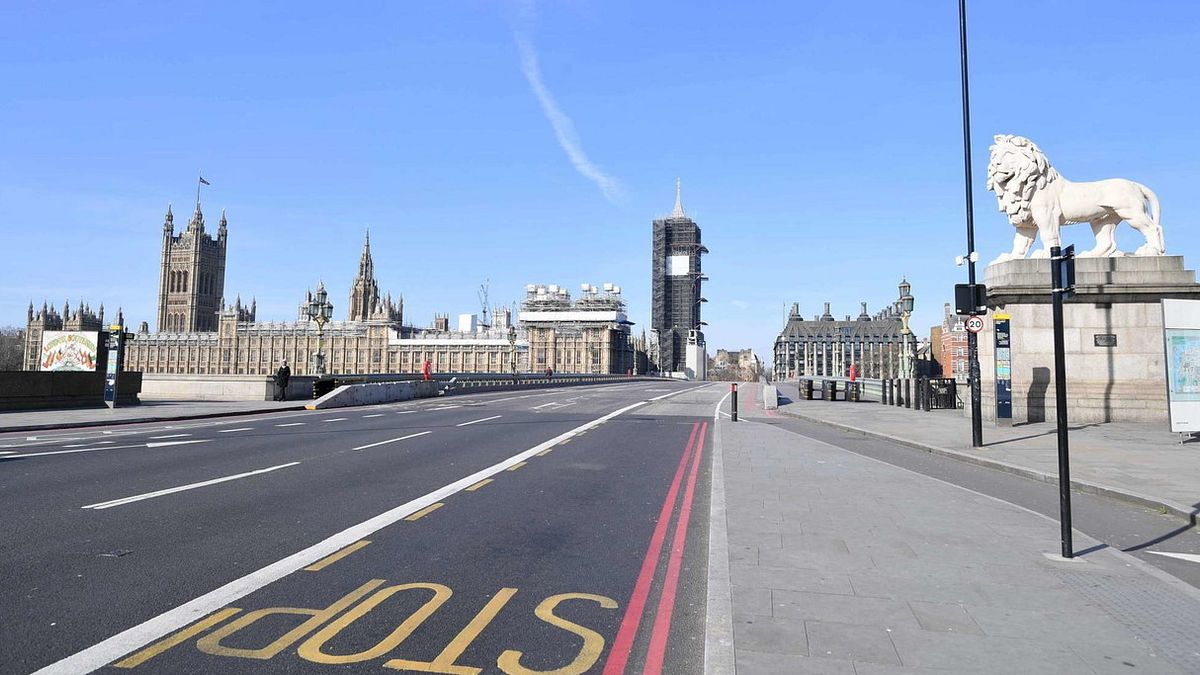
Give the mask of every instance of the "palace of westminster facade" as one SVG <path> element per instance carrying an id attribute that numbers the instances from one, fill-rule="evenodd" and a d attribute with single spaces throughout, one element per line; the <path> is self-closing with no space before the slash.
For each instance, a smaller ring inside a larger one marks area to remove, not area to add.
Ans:
<path id="1" fill-rule="evenodd" d="M 403 302 L 381 294 L 375 276 L 368 233 L 349 297 L 345 320 L 325 322 L 322 330 L 326 372 L 332 374 L 363 373 L 417 373 L 428 359 L 434 372 L 503 372 L 553 369 L 558 372 L 625 373 L 634 369 L 636 349 L 644 350 L 644 342 L 632 339 L 620 296 L 607 295 L 606 311 L 587 311 L 584 299 L 561 307 L 563 322 L 542 310 L 516 327 L 510 308 L 495 308 L 489 327 L 462 326 L 452 331 L 448 316 L 437 316 L 431 329 L 404 325 Z M 169 207 L 163 225 L 156 333 L 144 321 L 126 344 L 124 370 L 183 375 L 270 375 L 286 360 L 295 375 L 311 374 L 319 337 L 318 325 L 305 311 L 314 294 L 309 291 L 294 322 L 258 322 L 256 301 L 244 306 L 240 297 L 231 304 L 224 301 L 225 264 L 228 242 L 228 223 L 223 211 L 215 239 L 206 230 L 199 202 L 185 229 L 177 233 Z M 29 304 L 24 366 L 36 371 L 44 332 L 63 330 L 99 331 L 105 328 L 102 304 L 98 315 L 82 303 L 73 312 L 67 304 L 61 312 L 44 304 L 39 312 Z M 525 303 L 538 301 L 532 290 Z"/>

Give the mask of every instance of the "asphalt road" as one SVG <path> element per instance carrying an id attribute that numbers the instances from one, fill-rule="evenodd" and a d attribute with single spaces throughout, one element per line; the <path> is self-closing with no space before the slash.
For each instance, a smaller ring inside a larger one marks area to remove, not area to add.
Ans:
<path id="1" fill-rule="evenodd" d="M 829 443 L 838 447 L 986 494 L 1042 514 L 1057 521 L 1059 517 L 1059 486 L 921 451 L 907 446 L 791 417 L 781 413 L 763 418 L 759 412 L 759 422 L 775 425 L 802 435 Z M 1099 495 L 1072 492 L 1072 526 L 1106 545 L 1128 552 L 1194 586 L 1200 587 L 1200 564 L 1164 555 L 1162 553 L 1200 554 L 1200 532 L 1192 524 L 1173 516 L 1127 502 Z M 786 395 L 796 396 L 795 386 L 783 385 L 780 390 Z M 871 404 L 862 403 L 865 413 L 869 413 Z M 1077 544 L 1076 552 L 1086 549 Z"/>
<path id="2" fill-rule="evenodd" d="M 702 668 L 711 411 L 721 388 L 663 382 L 470 395 L 382 406 L 0 437 L 0 494 L 7 513 L 0 552 L 1 672 L 120 672 L 311 672 L 395 670 L 401 672 L 696 672 Z"/>

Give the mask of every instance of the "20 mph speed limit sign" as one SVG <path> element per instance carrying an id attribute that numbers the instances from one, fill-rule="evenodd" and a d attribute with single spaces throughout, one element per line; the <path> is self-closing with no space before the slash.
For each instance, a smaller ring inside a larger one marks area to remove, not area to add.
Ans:
<path id="1" fill-rule="evenodd" d="M 965 326 L 967 330 L 973 333 L 978 333 L 984 329 L 985 323 L 982 317 L 976 316 L 971 316 L 965 321 Z"/>

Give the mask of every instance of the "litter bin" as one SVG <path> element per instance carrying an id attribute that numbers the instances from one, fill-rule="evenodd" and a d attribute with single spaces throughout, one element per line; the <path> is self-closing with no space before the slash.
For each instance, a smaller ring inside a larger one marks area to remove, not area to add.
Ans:
<path id="1" fill-rule="evenodd" d="M 861 394 L 860 389 L 862 383 L 855 381 L 845 383 L 845 393 L 844 400 L 851 402 L 857 402 L 861 400 Z"/>
<path id="2" fill-rule="evenodd" d="M 800 397 L 804 400 L 813 400 L 814 384 L 812 380 L 802 380 L 799 382 L 800 392 Z"/>
<path id="3" fill-rule="evenodd" d="M 836 400 L 836 381 L 830 380 L 823 380 L 822 387 L 822 398 L 826 401 L 832 401 Z"/>

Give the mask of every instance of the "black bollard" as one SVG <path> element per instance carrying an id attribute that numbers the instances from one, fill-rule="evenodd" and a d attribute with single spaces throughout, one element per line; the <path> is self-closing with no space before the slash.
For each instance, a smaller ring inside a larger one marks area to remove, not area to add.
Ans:
<path id="1" fill-rule="evenodd" d="M 925 378 L 924 410 L 928 412 L 932 410 L 933 387 L 931 378 Z"/>
<path id="2" fill-rule="evenodd" d="M 912 407 L 911 395 L 912 393 L 911 378 L 904 378 L 904 392 L 903 394 L 905 407 L 911 409 Z"/>
<path id="3" fill-rule="evenodd" d="M 731 383 L 731 421 L 734 422 L 738 421 L 738 398 L 737 383 Z"/>

